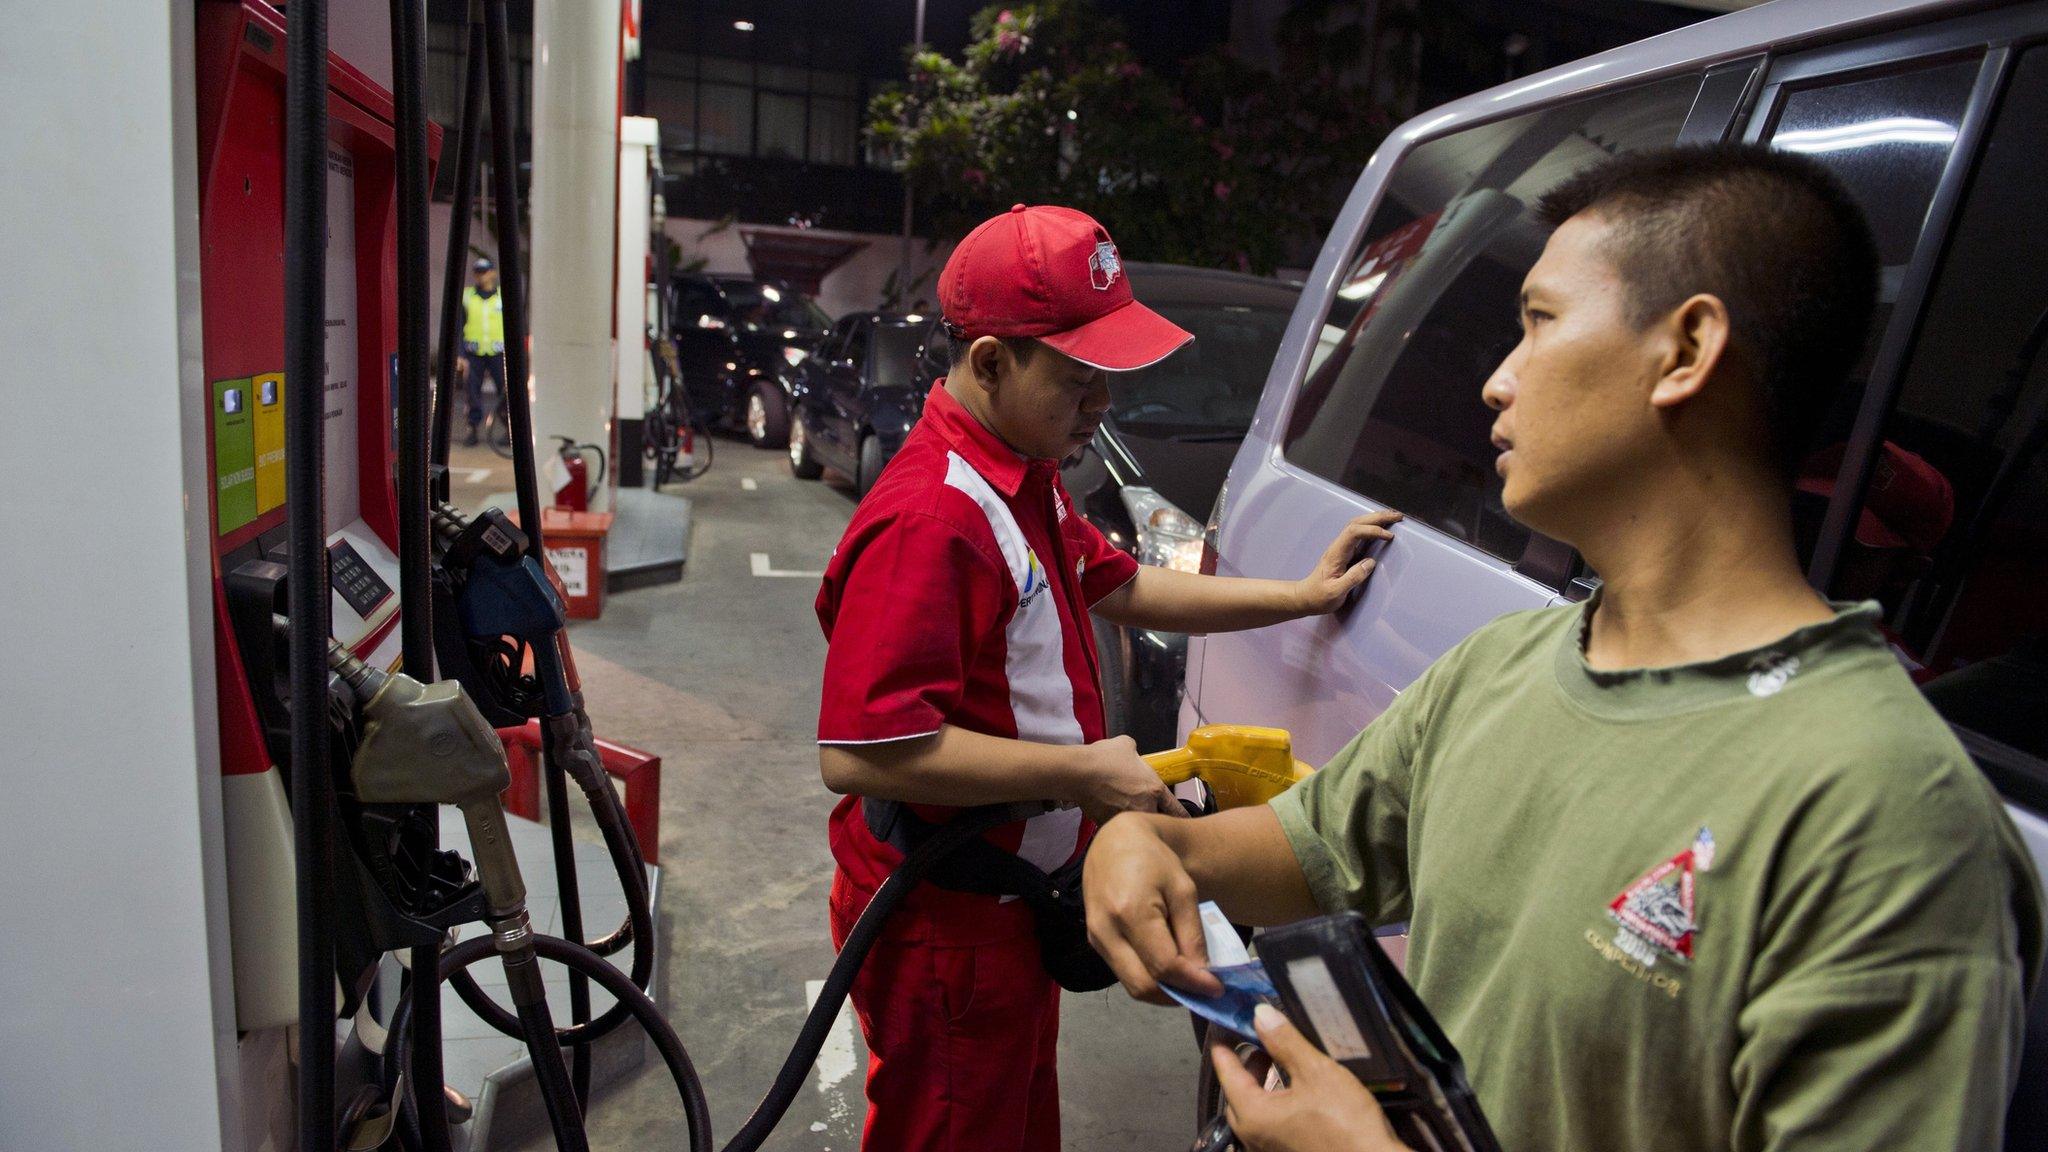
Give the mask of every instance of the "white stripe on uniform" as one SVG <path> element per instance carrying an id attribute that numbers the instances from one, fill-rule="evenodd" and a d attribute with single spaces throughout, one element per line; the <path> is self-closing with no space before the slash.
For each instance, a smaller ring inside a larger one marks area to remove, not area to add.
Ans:
<path id="1" fill-rule="evenodd" d="M 956 452 L 948 452 L 947 484 L 968 496 L 983 512 L 1017 589 L 1019 604 L 1007 626 L 1005 672 L 1019 738 L 1040 743 L 1071 745 L 1083 742 L 1084 734 L 1076 717 L 1072 684 L 1065 667 L 1063 629 L 1046 570 L 1027 543 L 1009 508 L 996 491 Z M 1066 863 L 1077 847 L 1081 813 L 1071 808 L 1046 813 L 1028 820 L 1018 855 L 1048 872 Z"/>

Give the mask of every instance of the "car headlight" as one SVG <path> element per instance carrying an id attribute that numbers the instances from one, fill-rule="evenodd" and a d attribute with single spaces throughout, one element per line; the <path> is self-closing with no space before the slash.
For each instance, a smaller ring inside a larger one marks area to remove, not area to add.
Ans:
<path id="1" fill-rule="evenodd" d="M 1121 489 L 1120 495 L 1135 527 L 1138 545 L 1137 558 L 1141 563 L 1192 573 L 1200 571 L 1203 526 L 1148 486 L 1129 486 Z"/>
<path id="2" fill-rule="evenodd" d="M 807 359 L 807 353 L 799 348 L 785 346 L 782 350 L 782 355 L 788 365 L 792 367 L 798 366 Z"/>

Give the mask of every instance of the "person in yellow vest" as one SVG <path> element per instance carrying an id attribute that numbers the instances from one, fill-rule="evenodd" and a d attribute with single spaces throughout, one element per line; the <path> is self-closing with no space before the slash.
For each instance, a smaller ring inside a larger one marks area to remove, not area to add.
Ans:
<path id="1" fill-rule="evenodd" d="M 468 432 L 464 445 L 475 446 L 479 440 L 479 427 L 486 413 L 483 403 L 483 384 L 487 376 L 500 397 L 505 389 L 503 368 L 504 334 L 503 301 L 498 289 L 498 274 L 493 261 L 488 258 L 478 258 L 473 266 L 475 284 L 463 291 L 463 355 L 457 370 L 466 385 Z"/>

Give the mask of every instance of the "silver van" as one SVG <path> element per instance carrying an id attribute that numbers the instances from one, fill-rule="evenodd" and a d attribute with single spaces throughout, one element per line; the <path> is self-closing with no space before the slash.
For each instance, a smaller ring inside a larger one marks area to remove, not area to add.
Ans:
<path id="1" fill-rule="evenodd" d="M 1515 295 L 1546 237 L 1528 217 L 1536 196 L 1604 154 L 1684 143 L 1743 140 L 1806 153 L 1830 167 L 1866 208 L 1884 261 L 1881 299 L 1860 367 L 1836 400 L 1801 474 L 1795 512 L 1811 582 L 1837 598 L 1881 600 L 1897 651 L 2009 801 L 2015 819 L 2048 872 L 2048 426 L 2048 225 L 2038 207 L 2048 186 L 2048 5 L 1777 0 L 1485 91 L 1421 115 L 1394 132 L 1366 167 L 1316 260 L 1210 524 L 1204 563 L 1227 575 L 1298 577 L 1347 518 L 1386 507 L 1407 515 L 1362 598 L 1339 616 L 1196 640 L 1189 652 L 1180 726 L 1236 721 L 1291 728 L 1303 759 L 1324 761 L 1447 648 L 1502 612 L 1583 599 L 1598 583 L 1570 548 L 1524 529 L 1504 512 L 1480 386 L 1516 342 Z M 2048 1148 L 2048 996 L 2039 997 L 2008 1147 Z M 1899 471 L 1947 480 L 1953 510 L 1899 505 Z"/>

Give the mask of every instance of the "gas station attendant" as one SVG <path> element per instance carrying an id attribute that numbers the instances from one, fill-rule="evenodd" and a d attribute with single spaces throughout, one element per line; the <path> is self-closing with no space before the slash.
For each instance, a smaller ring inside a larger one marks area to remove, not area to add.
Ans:
<path id="1" fill-rule="evenodd" d="M 974 229 L 953 252 L 937 286 L 952 353 L 950 374 L 932 389 L 922 418 L 854 515 L 826 571 L 816 608 L 828 640 L 818 737 L 823 781 L 843 798 L 829 821 L 836 867 L 829 912 L 838 944 L 902 854 L 871 831 L 861 798 L 902 802 L 931 822 L 962 806 L 1044 801 L 1043 813 L 993 830 L 987 839 L 1051 875 L 1076 864 L 1099 822 L 1119 812 L 1185 813 L 1127 737 L 1106 739 L 1089 611 L 1120 625 L 1192 633 L 1251 628 L 1334 610 L 1366 581 L 1375 563 L 1361 554 L 1389 536 L 1396 513 L 1350 522 L 1301 581 L 1230 579 L 1138 566 L 1069 505 L 1058 463 L 1089 442 L 1110 402 L 1111 374 L 1156 364 L 1192 337 L 1133 298 L 1114 243 L 1098 222 L 1071 208 L 1017 206 Z M 1055 1062 L 1059 989 L 1042 964 L 1033 918 L 1024 902 L 921 885 L 900 906 L 851 991 L 871 1056 L 864 1149 L 1053 1152 L 1061 1146 Z"/>

